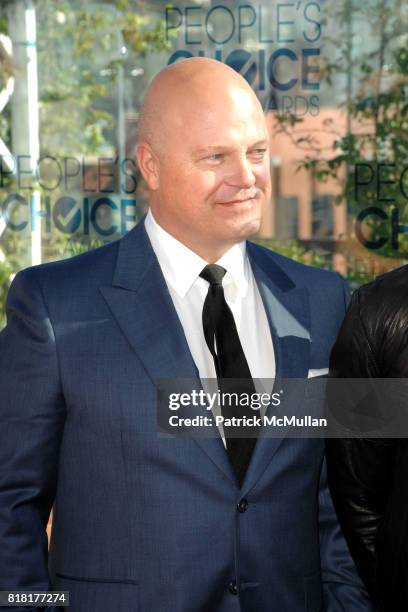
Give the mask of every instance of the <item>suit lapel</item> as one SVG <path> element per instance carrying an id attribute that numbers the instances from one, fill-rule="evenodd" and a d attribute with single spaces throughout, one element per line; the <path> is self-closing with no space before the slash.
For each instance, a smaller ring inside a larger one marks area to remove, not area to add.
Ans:
<path id="1" fill-rule="evenodd" d="M 263 301 L 270 327 L 275 354 L 276 366 L 275 389 L 279 388 L 279 380 L 290 378 L 306 378 L 308 373 L 310 352 L 310 308 L 307 288 L 297 287 L 275 260 L 272 253 L 268 253 L 251 243 L 247 243 L 248 253 L 255 278 Z M 254 486 L 271 461 L 283 438 L 270 438 L 261 436 L 258 440 L 243 484 L 243 490 L 247 491 Z"/>
<path id="2" fill-rule="evenodd" d="M 159 379 L 196 379 L 196 388 L 201 388 L 199 374 L 189 349 L 183 329 L 174 306 L 164 278 L 142 221 L 119 241 L 117 261 L 112 285 L 99 288 L 122 332 L 144 366 L 147 374 L 156 386 Z M 195 438 L 195 441 L 225 475 L 235 483 L 235 477 L 221 438 L 216 427 L 214 427 L 214 438 Z"/>
<path id="3" fill-rule="evenodd" d="M 248 251 L 254 275 L 263 301 L 270 327 L 276 355 L 276 378 L 302 378 L 307 376 L 309 363 L 310 343 L 310 311 L 308 291 L 305 287 L 298 288 L 274 260 L 273 255 L 257 249 L 256 245 L 248 242 Z"/>
<path id="4" fill-rule="evenodd" d="M 159 378 L 196 378 L 198 373 L 187 344 L 186 339 L 156 258 L 148 240 L 143 224 L 140 224 L 119 242 L 119 253 L 112 287 L 100 287 L 101 292 L 108 304 L 115 319 L 132 348 L 137 354 L 154 384 Z"/>
<path id="5" fill-rule="evenodd" d="M 179 319 L 157 260 L 144 227 L 145 223 L 141 222 L 119 241 L 117 261 L 112 285 L 99 288 L 122 332 L 144 366 L 147 374 L 156 386 L 158 379 L 180 378 L 196 379 L 197 389 L 201 387 L 198 371 L 192 357 Z M 306 377 L 309 363 L 310 333 L 310 318 L 307 288 L 297 288 L 270 253 L 266 253 L 254 244 L 248 243 L 248 254 L 270 325 L 276 361 L 276 379 Z M 243 490 L 247 491 L 252 488 L 269 464 L 282 439 L 260 437 L 257 443 L 243 485 Z M 197 444 L 232 483 L 237 482 L 221 438 L 216 429 L 214 438 L 194 438 Z"/>

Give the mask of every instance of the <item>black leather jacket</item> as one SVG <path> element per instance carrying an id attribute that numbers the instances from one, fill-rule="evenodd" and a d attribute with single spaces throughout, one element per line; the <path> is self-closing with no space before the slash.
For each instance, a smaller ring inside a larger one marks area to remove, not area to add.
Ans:
<path id="1" fill-rule="evenodd" d="M 329 483 L 340 523 L 359 572 L 374 602 L 381 612 L 408 612 L 408 420 L 405 438 L 371 439 L 330 439 L 326 440 Z M 331 355 L 330 376 L 345 378 L 408 378 L 408 265 L 381 276 L 373 282 L 362 287 L 353 294 L 350 306 Z"/>

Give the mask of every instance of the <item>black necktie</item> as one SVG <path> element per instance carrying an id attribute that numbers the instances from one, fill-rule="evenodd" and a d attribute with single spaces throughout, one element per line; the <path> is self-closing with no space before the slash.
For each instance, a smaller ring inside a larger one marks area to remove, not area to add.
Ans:
<path id="1" fill-rule="evenodd" d="M 208 264 L 199 275 L 210 284 L 204 304 L 202 316 L 204 334 L 207 345 L 213 357 L 217 376 L 220 393 L 230 393 L 247 394 L 251 397 L 255 390 L 249 367 L 239 338 L 233 315 L 225 299 L 222 283 L 226 270 L 221 266 L 214 264 Z M 257 430 L 251 427 L 252 437 L 248 438 L 236 437 L 231 437 L 233 428 L 224 425 L 224 432 L 226 440 L 226 445 L 230 460 L 240 483 L 242 484 L 256 441 Z M 257 416 L 256 412 L 249 407 L 238 402 L 238 404 L 221 404 L 222 416 L 228 419 L 234 416 L 239 418 Z"/>

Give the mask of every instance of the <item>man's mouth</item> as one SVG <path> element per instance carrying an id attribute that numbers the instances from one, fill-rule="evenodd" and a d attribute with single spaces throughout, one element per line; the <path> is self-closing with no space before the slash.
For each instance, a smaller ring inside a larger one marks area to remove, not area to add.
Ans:
<path id="1" fill-rule="evenodd" d="M 227 201 L 223 201 L 219 202 L 219 204 L 227 206 L 239 205 L 242 204 L 247 203 L 253 200 L 258 196 L 255 195 L 250 197 L 237 199 Z"/>

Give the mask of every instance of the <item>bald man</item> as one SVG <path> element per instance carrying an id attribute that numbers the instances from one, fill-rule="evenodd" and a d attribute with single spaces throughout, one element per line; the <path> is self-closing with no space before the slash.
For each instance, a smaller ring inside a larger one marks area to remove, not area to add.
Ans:
<path id="1" fill-rule="evenodd" d="M 161 379 L 170 379 L 215 380 L 221 389 L 229 377 L 254 390 L 257 379 L 302 378 L 324 372 L 345 308 L 348 293 L 339 276 L 298 264 L 245 240 L 258 231 L 270 194 L 268 135 L 262 109 L 248 84 L 233 70 L 213 60 L 195 58 L 168 67 L 154 79 L 145 96 L 140 116 L 137 162 L 149 189 L 150 209 L 145 219 L 120 240 L 69 260 L 29 268 L 16 275 L 8 296 L 8 325 L 0 335 L 0 590 L 69 591 L 71 612 L 363 612 L 371 609 L 341 534 L 326 485 L 322 440 L 260 437 L 233 437 L 228 426 L 213 429 L 213 437 L 159 437 L 155 404 Z M 55 511 L 49 555 L 45 529 L 52 506 Z M 305 407 L 317 409 L 321 396 L 304 397 Z"/>

